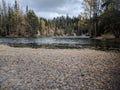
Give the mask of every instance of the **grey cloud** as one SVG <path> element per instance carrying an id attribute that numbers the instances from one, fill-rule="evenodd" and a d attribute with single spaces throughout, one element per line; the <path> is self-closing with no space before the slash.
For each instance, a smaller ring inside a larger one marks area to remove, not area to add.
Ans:
<path id="1" fill-rule="evenodd" d="M 18 1 L 22 4 L 23 8 L 26 4 L 27 5 L 31 8 L 32 8 L 37 11 L 50 11 L 51 10 L 52 11 L 56 9 L 57 7 L 61 7 L 64 6 L 65 2 L 66 4 L 66 0 L 24 0 L 26 1 L 22 0 L 20 0 Z"/>
<path id="2" fill-rule="evenodd" d="M 18 0 L 18 3 L 19 1 L 21 7 L 25 9 L 25 6 L 28 5 L 29 7 L 30 8 L 34 10 L 38 15 L 44 17 L 44 16 L 47 17 L 47 15 L 49 15 L 49 12 L 51 16 L 49 16 L 48 17 L 48 18 L 51 17 L 63 15 L 69 14 L 71 16 L 77 16 L 81 11 L 81 1 L 83 0 Z"/>

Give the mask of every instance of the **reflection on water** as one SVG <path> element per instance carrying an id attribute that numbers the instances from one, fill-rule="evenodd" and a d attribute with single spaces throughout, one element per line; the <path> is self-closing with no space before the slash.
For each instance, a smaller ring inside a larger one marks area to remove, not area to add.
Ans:
<path id="1" fill-rule="evenodd" d="M 95 40 L 91 39 L 88 37 L 74 37 L 70 36 L 72 37 L 57 37 L 41 38 L 0 38 L 0 43 L 3 44 L 7 44 L 11 46 L 18 47 L 25 47 L 40 48 L 86 48 L 86 47 L 88 48 L 93 47 L 103 49 L 120 49 L 120 40 L 108 40 L 104 41 L 100 40 Z"/>

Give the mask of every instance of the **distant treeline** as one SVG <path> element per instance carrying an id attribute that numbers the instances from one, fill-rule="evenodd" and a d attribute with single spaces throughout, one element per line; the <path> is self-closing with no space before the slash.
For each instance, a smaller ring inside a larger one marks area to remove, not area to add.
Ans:
<path id="1" fill-rule="evenodd" d="M 81 17 L 76 17 L 70 18 L 67 14 L 66 17 L 63 16 L 55 18 L 51 20 L 46 20 L 48 19 L 38 17 L 33 10 L 29 9 L 27 5 L 26 7 L 26 11 L 24 14 L 23 11 L 18 7 L 20 7 L 16 0 L 15 1 L 14 5 L 12 7 L 10 4 L 6 5 L 6 2 L 3 0 L 2 1 L 2 5 L 0 5 L 0 36 L 5 37 L 31 37 L 44 36 L 48 36 L 65 35 L 79 35 L 83 33 L 87 33 L 88 31 L 87 32 L 86 20 Z"/>
<path id="2" fill-rule="evenodd" d="M 79 17 L 69 17 L 69 15 L 58 17 L 52 19 L 48 19 L 42 18 L 37 16 L 34 11 L 27 6 L 26 5 L 26 10 L 23 14 L 23 11 L 21 10 L 19 5 L 17 1 L 15 0 L 14 5 L 6 4 L 5 0 L 2 0 L 2 4 L 0 6 L 0 37 L 29 37 L 48 36 L 55 36 L 74 35 L 80 35 L 84 34 L 92 36 L 90 37 L 96 36 L 103 35 L 101 34 L 108 32 L 112 32 L 118 39 L 120 36 L 120 6 L 116 4 L 120 4 L 119 0 L 91 0 L 95 2 L 90 2 L 90 0 L 89 0 L 85 0 L 83 5 L 85 10 L 83 14 L 78 16 Z M 97 1 L 102 1 L 102 3 L 101 4 Z M 102 7 L 102 8 L 98 7 L 98 5 Z M 95 5 L 91 4 L 94 3 Z"/>

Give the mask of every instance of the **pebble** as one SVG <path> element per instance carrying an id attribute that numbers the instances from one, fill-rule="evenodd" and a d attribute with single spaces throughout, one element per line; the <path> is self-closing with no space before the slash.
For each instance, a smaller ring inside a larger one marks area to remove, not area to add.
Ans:
<path id="1" fill-rule="evenodd" d="M 120 90 L 119 86 L 114 82 L 120 83 L 120 75 L 119 71 L 120 67 L 120 53 L 111 52 L 107 51 L 92 50 L 88 49 L 42 49 L 19 48 L 14 48 L 6 46 L 2 46 L 2 49 L 0 53 L 0 90 L 8 90 L 9 87 L 14 90 L 110 90 L 108 89 L 115 90 Z"/>

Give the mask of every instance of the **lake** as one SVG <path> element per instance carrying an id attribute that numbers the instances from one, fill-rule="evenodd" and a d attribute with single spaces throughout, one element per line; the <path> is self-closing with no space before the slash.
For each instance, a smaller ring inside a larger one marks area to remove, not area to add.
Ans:
<path id="1" fill-rule="evenodd" d="M 0 44 L 6 44 L 10 46 L 17 47 L 25 47 L 40 48 L 46 48 L 53 49 L 58 48 L 63 49 L 72 48 L 70 49 L 75 48 L 90 48 L 105 49 L 115 49 L 120 50 L 120 40 L 99 40 L 91 39 L 87 36 L 75 36 L 77 37 L 70 36 L 67 36 L 63 37 L 54 37 L 38 38 L 0 38 Z"/>

